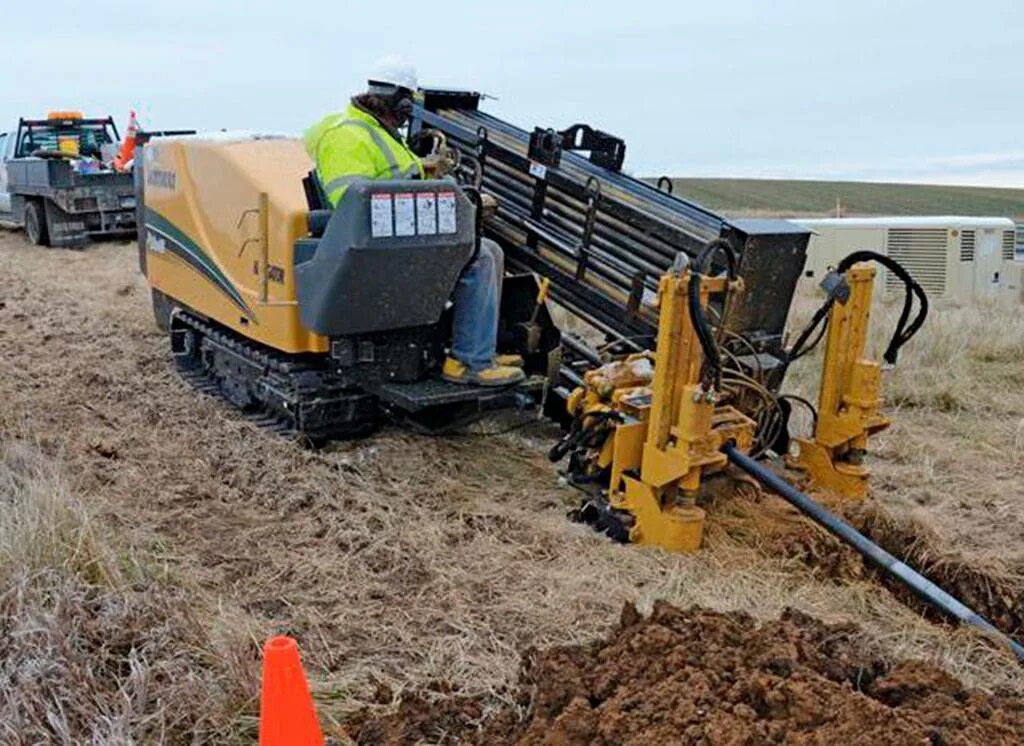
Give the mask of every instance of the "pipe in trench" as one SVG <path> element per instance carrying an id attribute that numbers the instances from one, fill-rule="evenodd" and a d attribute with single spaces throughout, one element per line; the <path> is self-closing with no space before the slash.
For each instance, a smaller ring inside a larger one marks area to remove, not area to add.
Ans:
<path id="1" fill-rule="evenodd" d="M 1007 646 L 1020 661 L 1024 662 L 1024 647 L 999 630 L 987 620 L 941 588 L 871 541 L 862 534 L 810 498 L 782 479 L 769 469 L 740 451 L 731 443 L 723 446 L 723 451 L 731 462 L 785 499 L 819 524 L 858 551 L 863 557 L 900 580 L 918 595 L 947 614 L 981 630 L 990 637 Z"/>

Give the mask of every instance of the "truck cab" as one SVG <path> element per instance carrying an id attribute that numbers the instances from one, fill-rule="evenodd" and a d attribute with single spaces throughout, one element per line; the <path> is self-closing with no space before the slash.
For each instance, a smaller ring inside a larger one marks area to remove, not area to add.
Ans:
<path id="1" fill-rule="evenodd" d="M 9 132 L 0 132 L 0 219 L 3 219 L 11 213 L 11 197 L 8 191 L 7 163 L 13 156 L 16 140 L 16 131 Z"/>

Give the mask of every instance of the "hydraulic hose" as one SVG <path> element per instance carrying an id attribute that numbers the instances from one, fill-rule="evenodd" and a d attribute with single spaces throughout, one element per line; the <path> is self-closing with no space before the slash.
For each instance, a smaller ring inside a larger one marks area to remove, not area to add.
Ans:
<path id="1" fill-rule="evenodd" d="M 1020 661 L 1024 662 L 1024 647 L 999 630 L 987 620 L 941 588 L 871 541 L 862 534 L 775 474 L 770 470 L 736 448 L 734 444 L 730 443 L 723 447 L 723 451 L 731 462 L 792 504 L 830 532 L 851 546 L 866 559 L 901 581 L 919 596 L 947 614 L 982 631 L 992 638 L 1007 646 Z"/>
<path id="2" fill-rule="evenodd" d="M 904 304 L 896 329 L 882 358 L 892 366 L 896 363 L 899 349 L 914 336 L 926 319 L 928 308 L 927 297 L 923 289 L 903 266 L 889 256 L 868 250 L 859 250 L 851 253 L 839 263 L 837 271 L 842 274 L 859 261 L 875 261 L 887 268 L 903 281 L 905 288 Z M 919 309 L 913 321 L 908 325 L 914 297 L 918 297 Z"/>
<path id="3" fill-rule="evenodd" d="M 899 350 L 916 334 L 926 319 L 929 307 L 927 297 L 923 289 L 903 266 L 889 256 L 868 250 L 860 250 L 851 253 L 842 259 L 836 269 L 837 274 L 843 274 L 855 264 L 862 261 L 874 261 L 882 265 L 903 281 L 905 289 L 904 303 L 896 328 L 883 356 L 884 361 L 892 366 L 896 364 Z M 790 350 L 787 357 L 787 365 L 793 362 L 812 350 L 824 335 L 826 326 L 820 326 L 826 319 L 836 299 L 833 295 L 818 310 L 807 327 L 803 330 Z M 916 316 L 910 321 L 914 298 L 918 299 L 918 308 Z M 808 345 L 808 340 L 817 329 L 818 335 Z"/>
<path id="4" fill-rule="evenodd" d="M 729 242 L 719 238 L 708 242 L 695 259 L 688 288 L 689 313 L 709 369 L 714 378 L 715 388 L 720 390 L 722 379 L 722 363 L 720 350 L 700 301 L 701 276 L 709 271 L 713 256 L 720 252 L 726 256 L 727 276 L 730 281 L 735 280 L 736 276 L 737 260 L 735 251 Z"/>

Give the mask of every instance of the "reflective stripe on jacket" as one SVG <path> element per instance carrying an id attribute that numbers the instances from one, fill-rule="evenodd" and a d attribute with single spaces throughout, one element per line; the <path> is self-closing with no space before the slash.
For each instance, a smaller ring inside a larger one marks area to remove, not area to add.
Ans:
<path id="1" fill-rule="evenodd" d="M 424 173 L 421 161 L 405 144 L 391 135 L 373 116 L 350 104 L 344 113 L 329 115 L 305 132 L 304 141 L 307 152 L 316 163 L 317 173 L 332 206 L 336 206 L 348 185 L 359 179 L 383 179 L 424 178 Z"/>

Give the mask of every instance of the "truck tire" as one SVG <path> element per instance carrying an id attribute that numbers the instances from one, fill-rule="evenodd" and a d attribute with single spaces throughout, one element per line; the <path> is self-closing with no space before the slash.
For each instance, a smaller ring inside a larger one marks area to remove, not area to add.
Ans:
<path id="1" fill-rule="evenodd" d="M 30 201 L 25 204 L 24 220 L 26 235 L 31 243 L 38 246 L 49 246 L 49 237 L 48 224 L 43 205 L 37 201 Z"/>

